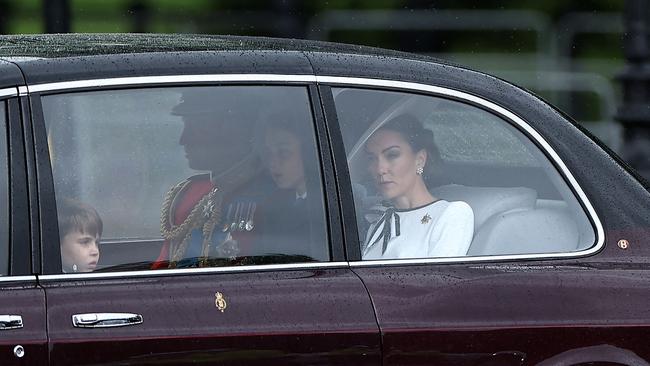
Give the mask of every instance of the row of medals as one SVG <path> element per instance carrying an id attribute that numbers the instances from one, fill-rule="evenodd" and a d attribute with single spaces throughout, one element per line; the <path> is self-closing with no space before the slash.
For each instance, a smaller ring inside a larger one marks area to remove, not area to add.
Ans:
<path id="1" fill-rule="evenodd" d="M 254 229 L 254 218 L 256 207 L 256 202 L 241 202 L 239 203 L 229 205 L 222 229 L 223 232 L 250 231 Z"/>

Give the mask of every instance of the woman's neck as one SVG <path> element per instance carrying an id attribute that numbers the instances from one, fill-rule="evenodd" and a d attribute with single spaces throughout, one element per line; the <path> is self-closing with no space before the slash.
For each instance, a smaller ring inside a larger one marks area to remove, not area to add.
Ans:
<path id="1" fill-rule="evenodd" d="M 426 187 L 423 182 L 418 182 L 413 188 L 412 190 L 401 196 L 395 197 L 392 201 L 395 208 L 400 209 L 409 209 L 426 205 L 434 201 L 435 197 L 430 193 Z"/>

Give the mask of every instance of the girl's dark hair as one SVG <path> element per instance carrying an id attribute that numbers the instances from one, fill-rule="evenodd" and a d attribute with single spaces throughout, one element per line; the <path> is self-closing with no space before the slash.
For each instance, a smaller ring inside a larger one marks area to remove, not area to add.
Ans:
<path id="1" fill-rule="evenodd" d="M 69 198 L 65 198 L 58 202 L 57 202 L 59 229 L 60 238 L 61 238 L 73 231 L 77 231 L 91 235 L 102 236 L 103 224 L 101 218 L 94 208 L 81 202 Z"/>
<path id="2" fill-rule="evenodd" d="M 311 185 L 320 183 L 317 179 L 319 173 L 317 164 L 315 164 L 318 160 L 315 144 L 313 120 L 309 114 L 295 109 L 285 109 L 271 113 L 261 119 L 262 125 L 260 129 L 261 134 L 256 139 L 256 146 L 261 147 L 264 143 L 264 136 L 270 131 L 282 130 L 291 134 L 300 142 L 300 150 L 303 163 L 304 172 L 308 191 L 314 191 Z M 260 156 L 263 160 L 263 152 L 259 151 Z"/>
<path id="3" fill-rule="evenodd" d="M 422 123 L 412 115 L 408 114 L 402 114 L 393 118 L 381 126 L 379 130 L 388 130 L 398 132 L 407 142 L 415 153 L 425 149 L 427 155 L 427 159 L 422 176 L 427 186 L 437 183 L 438 178 L 437 173 L 440 161 L 440 153 L 434 142 L 434 135 L 432 131 L 423 127 Z"/>

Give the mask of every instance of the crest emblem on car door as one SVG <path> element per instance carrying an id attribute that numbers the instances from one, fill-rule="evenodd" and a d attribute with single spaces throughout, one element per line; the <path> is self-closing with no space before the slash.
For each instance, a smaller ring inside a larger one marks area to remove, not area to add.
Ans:
<path id="1" fill-rule="evenodd" d="M 225 298 L 221 292 L 216 292 L 215 295 L 215 305 L 219 311 L 220 310 L 223 313 L 227 307 L 227 303 L 225 299 Z"/>

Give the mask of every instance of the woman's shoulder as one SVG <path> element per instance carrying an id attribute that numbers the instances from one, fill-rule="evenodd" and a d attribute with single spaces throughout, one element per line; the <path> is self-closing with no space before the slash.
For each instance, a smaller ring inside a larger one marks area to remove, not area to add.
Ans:
<path id="1" fill-rule="evenodd" d="M 444 212 L 445 216 L 457 218 L 462 217 L 467 217 L 473 220 L 474 214 L 472 209 L 470 205 L 463 201 L 444 201 L 448 204 Z"/>
<path id="2" fill-rule="evenodd" d="M 471 207 L 467 202 L 463 201 L 448 201 L 448 209 L 457 210 L 461 210 L 468 211 L 466 210 L 472 211 Z"/>

